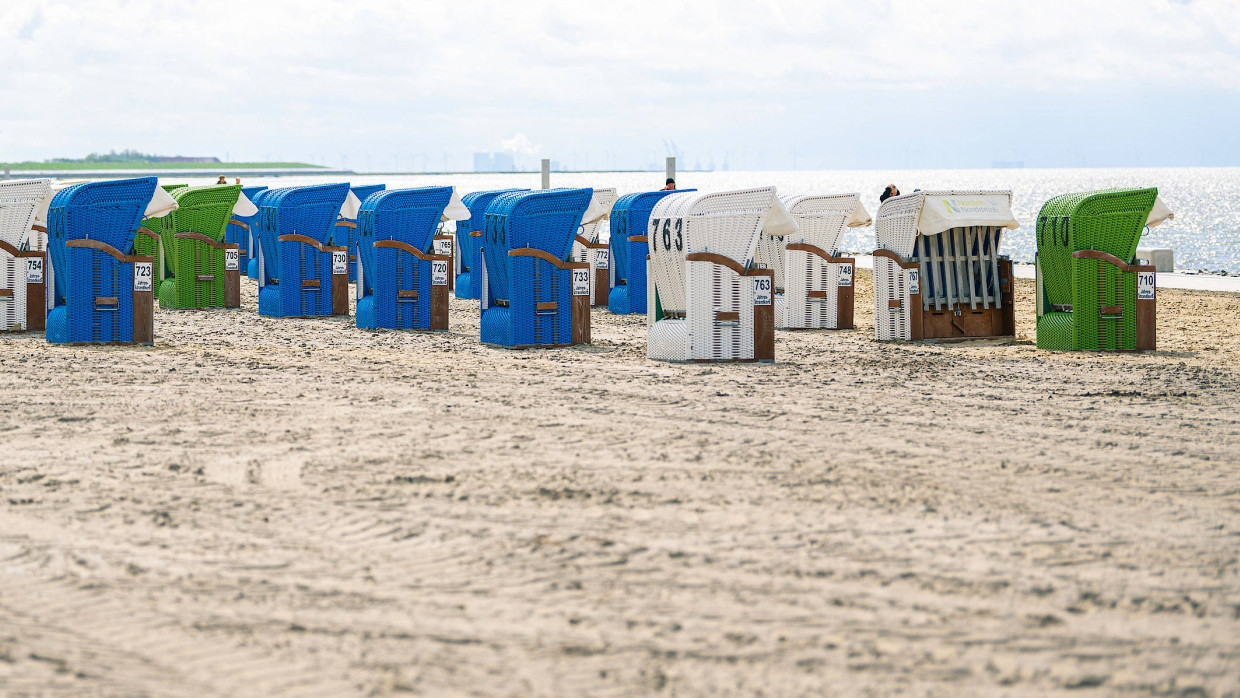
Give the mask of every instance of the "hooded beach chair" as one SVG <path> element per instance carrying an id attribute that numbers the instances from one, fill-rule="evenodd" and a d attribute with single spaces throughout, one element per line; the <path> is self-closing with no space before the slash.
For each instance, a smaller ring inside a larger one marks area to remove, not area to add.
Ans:
<path id="1" fill-rule="evenodd" d="M 1011 261 L 999 253 L 1004 231 L 1020 227 L 1011 210 L 1011 191 L 923 191 L 887 199 L 880 207 L 876 219 L 877 249 L 874 253 L 875 334 L 878 340 L 943 340 L 1011 336 L 1015 333 Z"/>
<path id="2" fill-rule="evenodd" d="M 261 205 L 255 219 L 259 241 L 259 313 L 274 317 L 309 317 L 348 314 L 347 249 L 342 246 L 331 246 L 329 241 L 340 210 L 349 192 L 349 185 L 343 183 L 277 189 L 260 192 Z"/>
<path id="3" fill-rule="evenodd" d="M 1153 265 L 1142 264 L 1134 257 L 1145 225 L 1155 225 L 1170 216 L 1170 211 L 1159 205 L 1157 188 L 1096 191 L 1062 195 L 1044 203 L 1037 218 L 1037 347 L 1054 350 L 1151 350 L 1156 348 L 1156 271 Z"/>
<path id="4" fill-rule="evenodd" d="M 860 202 L 860 194 L 833 195 L 782 195 L 781 201 L 797 223 L 797 232 L 784 236 L 761 235 L 757 251 L 757 264 L 774 270 L 776 327 L 783 329 L 853 329 L 855 259 L 839 257 L 839 243 L 846 229 L 870 224 L 871 218 Z"/>
<path id="5" fill-rule="evenodd" d="M 561 346 L 589 342 L 590 292 L 589 264 L 570 262 L 570 256 L 575 237 L 592 198 L 592 189 L 582 189 L 557 189 L 503 194 L 494 198 L 487 209 L 482 246 L 484 264 L 481 288 L 481 342 L 510 347 L 534 347 Z"/>
<path id="6" fill-rule="evenodd" d="M 255 280 L 259 279 L 259 261 L 262 245 L 259 233 L 261 229 L 261 221 L 260 217 L 264 199 L 275 190 L 264 188 L 249 198 L 257 210 L 250 218 L 248 222 L 249 228 L 249 236 L 251 241 L 250 254 L 246 269 L 246 273 L 248 277 Z"/>
<path id="7" fill-rule="evenodd" d="M 163 234 L 164 226 L 169 222 L 166 216 L 149 216 L 143 219 L 134 242 L 134 254 L 153 257 L 154 261 L 155 277 L 153 281 L 153 287 L 157 299 L 160 286 L 165 279 L 172 274 L 163 249 Z M 177 183 L 160 185 L 160 189 L 170 194 L 180 189 L 187 188 L 188 184 Z"/>
<path id="8" fill-rule="evenodd" d="M 611 287 L 608 297 L 608 310 L 615 314 L 646 314 L 648 237 L 647 232 L 652 210 L 661 199 L 673 193 L 695 192 L 694 188 L 681 190 L 663 190 L 627 194 L 617 200 L 611 211 L 609 245 L 611 258 L 610 283 Z"/>
<path id="9" fill-rule="evenodd" d="M 482 261 L 481 243 L 486 216 L 487 207 L 498 195 L 515 192 L 528 191 L 524 189 L 505 189 L 499 190 L 471 192 L 462 197 L 463 204 L 468 208 L 470 216 L 468 220 L 458 222 L 456 226 L 455 265 L 455 294 L 458 299 L 478 299 L 481 287 Z"/>
<path id="10" fill-rule="evenodd" d="M 31 249 L 34 222 L 40 204 L 50 193 L 51 179 L 0 181 L 0 331 L 20 331 L 41 330 L 45 328 L 45 271 L 47 264 L 45 252 L 40 249 Z"/>
<path id="11" fill-rule="evenodd" d="M 153 257 L 131 255 L 138 226 L 145 215 L 171 210 L 171 197 L 156 198 L 157 178 L 148 177 L 75 184 L 56 193 L 51 202 L 47 219 L 51 262 L 54 269 L 53 306 L 47 317 L 46 338 L 54 343 L 151 343 L 153 339 Z"/>
<path id="12" fill-rule="evenodd" d="M 240 213 L 238 208 L 234 210 L 225 230 L 225 242 L 238 245 L 238 269 L 244 274 L 249 274 L 250 260 L 256 257 L 255 240 L 250 229 L 252 221 L 257 212 L 257 207 L 253 203 L 255 196 L 260 192 L 266 190 L 267 186 L 243 186 L 240 193 L 244 201 L 248 201 L 254 210 L 247 214 Z M 242 203 L 239 199 L 239 208 Z"/>
<path id="13" fill-rule="evenodd" d="M 348 280 L 351 284 L 356 281 L 357 269 L 359 265 L 357 233 L 357 215 L 361 205 L 371 194 L 385 190 L 386 185 L 382 184 L 352 186 L 333 228 L 330 245 L 347 247 L 348 261 Z"/>
<path id="14" fill-rule="evenodd" d="M 237 185 L 213 185 L 207 186 L 178 188 L 170 192 L 179 207 L 163 219 L 160 236 L 167 274 L 156 293 L 161 309 L 175 309 L 222 307 L 235 308 L 240 306 L 239 273 L 239 244 L 224 242 L 225 231 L 238 203 L 241 187 Z"/>
<path id="15" fill-rule="evenodd" d="M 448 330 L 450 256 L 433 254 L 434 236 L 454 195 L 453 187 L 427 187 L 384 191 L 368 196 L 359 210 L 357 233 L 361 269 L 358 275 L 357 327 L 367 329 L 401 329 Z"/>
<path id="16" fill-rule="evenodd" d="M 796 224 L 777 197 L 774 187 L 714 193 L 672 193 L 658 202 L 651 213 L 648 234 L 650 251 L 647 294 L 648 356 L 652 359 L 672 361 L 774 361 L 774 271 L 755 266 L 754 257 L 760 234 L 785 235 L 795 232 Z"/>
<path id="17" fill-rule="evenodd" d="M 616 188 L 594 189 L 594 194 L 577 234 L 571 255 L 571 261 L 590 264 L 591 270 L 591 306 L 603 306 L 607 304 L 607 297 L 610 289 L 611 269 L 611 256 L 608 241 L 601 239 L 601 231 L 607 225 L 617 197 Z"/>

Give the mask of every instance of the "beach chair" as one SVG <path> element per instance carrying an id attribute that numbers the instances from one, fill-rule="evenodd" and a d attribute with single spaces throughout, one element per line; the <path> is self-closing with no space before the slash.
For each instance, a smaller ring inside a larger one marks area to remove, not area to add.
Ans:
<path id="1" fill-rule="evenodd" d="M 651 213 L 648 232 L 650 250 L 647 294 L 648 356 L 652 359 L 672 361 L 774 361 L 774 271 L 753 265 L 756 248 L 760 234 L 783 235 L 795 232 L 796 224 L 777 197 L 775 187 L 713 193 L 672 193 L 658 202 Z"/>
<path id="2" fill-rule="evenodd" d="M 774 270 L 775 286 L 774 304 L 777 329 L 853 329 L 855 259 L 839 257 L 839 243 L 846 229 L 870 224 L 871 218 L 860 202 L 860 194 L 833 195 L 782 195 L 781 201 L 797 223 L 797 232 L 786 236 L 774 236 L 764 233 L 760 238 L 756 256 L 758 265 Z"/>
<path id="3" fill-rule="evenodd" d="M 347 247 L 348 255 L 348 280 L 351 284 L 356 281 L 357 270 L 360 264 L 358 254 L 357 231 L 357 213 L 362 203 L 370 194 L 385 190 L 386 184 L 374 184 L 372 185 L 359 185 L 351 187 L 351 196 L 347 197 L 332 230 L 330 245 Z"/>
<path id="4" fill-rule="evenodd" d="M 212 185 L 208 186 L 178 188 L 171 192 L 179 207 L 163 219 L 161 227 L 161 240 L 167 274 L 156 293 L 161 309 L 176 309 L 221 307 L 236 308 L 240 306 L 239 244 L 224 242 L 225 232 L 239 199 L 240 185 Z"/>
<path id="5" fill-rule="evenodd" d="M 999 253 L 1004 231 L 1020 227 L 1011 211 L 1011 191 L 923 191 L 887 199 L 879 208 L 875 224 L 878 249 L 874 253 L 875 334 L 878 340 L 954 340 L 1015 335 L 1011 260 Z"/>
<path id="6" fill-rule="evenodd" d="M 433 254 L 434 238 L 454 191 L 452 187 L 427 187 L 414 189 L 390 190 L 372 194 L 363 202 L 358 214 L 357 239 L 361 263 L 358 275 L 356 326 L 365 329 L 397 329 L 448 330 L 450 256 Z"/>
<path id="7" fill-rule="evenodd" d="M 570 262 L 570 256 L 575 237 L 592 198 L 592 190 L 588 189 L 557 189 L 503 194 L 494 198 L 487 209 L 482 243 L 483 261 L 480 295 L 481 313 L 481 342 L 509 347 L 537 347 L 560 346 L 589 342 L 589 264 Z"/>
<path id="8" fill-rule="evenodd" d="M 259 242 L 258 285 L 260 314 L 273 317 L 310 317 L 348 314 L 347 248 L 328 243 L 340 210 L 349 192 L 349 184 L 325 184 L 268 190 L 259 194 L 261 202 L 255 220 Z"/>
<path id="9" fill-rule="evenodd" d="M 47 219 L 51 262 L 55 272 L 52 294 L 53 305 L 46 322 L 46 340 L 55 343 L 153 343 L 153 257 L 130 254 L 140 222 L 154 204 L 157 180 L 154 176 L 134 179 L 89 182 L 70 186 L 56 193 L 51 202 Z"/>
<path id="10" fill-rule="evenodd" d="M 30 248 L 35 218 L 40 204 L 50 192 L 51 179 L 0 181 L 0 331 L 22 331 L 43 330 L 45 326 L 45 271 L 47 264 L 45 251 Z"/>
<path id="11" fill-rule="evenodd" d="M 162 281 L 172 274 L 162 247 L 164 225 L 168 223 L 167 217 L 150 216 L 143 219 L 134 242 L 134 254 L 153 257 L 154 261 L 155 277 L 153 281 L 154 291 L 157 298 Z M 160 185 L 160 189 L 170 194 L 180 189 L 187 188 L 188 184 L 177 183 Z"/>
<path id="12" fill-rule="evenodd" d="M 611 212 L 609 245 L 611 258 L 608 301 L 608 310 L 615 314 L 646 314 L 648 241 L 647 229 L 653 208 L 662 198 L 673 193 L 695 192 L 694 188 L 681 190 L 663 190 L 626 194 L 618 199 Z"/>
<path id="13" fill-rule="evenodd" d="M 528 191 L 524 189 L 504 189 L 499 190 L 471 192 L 462 197 L 463 204 L 468 208 L 470 215 L 469 220 L 460 222 L 456 225 L 455 266 L 455 294 L 458 299 L 479 299 L 481 286 L 482 264 L 482 239 L 487 207 L 498 195 L 515 192 Z"/>
<path id="14" fill-rule="evenodd" d="M 1157 188 L 1121 189 L 1065 194 L 1044 203 L 1037 217 L 1037 346 L 1042 349 L 1063 350 L 1139 351 L 1156 349 L 1156 269 L 1134 258 L 1144 227 L 1151 223 L 1158 196 Z"/>
<path id="15" fill-rule="evenodd" d="M 257 210 L 250 218 L 248 222 L 251 242 L 250 255 L 246 270 L 247 276 L 257 281 L 259 277 L 259 261 L 262 245 L 259 233 L 261 229 L 261 221 L 260 217 L 264 199 L 275 190 L 265 188 L 257 192 L 250 198 Z"/>
<path id="16" fill-rule="evenodd" d="M 607 225 L 614 205 L 618 199 L 616 189 L 594 189 L 593 197 L 582 224 L 578 231 L 571 254 L 571 261 L 590 264 L 591 270 L 591 284 L 590 303 L 592 307 L 606 305 L 610 289 L 611 271 L 611 256 L 608 241 L 601 239 L 601 231 Z"/>
<path id="17" fill-rule="evenodd" d="M 257 212 L 256 207 L 253 203 L 255 196 L 260 192 L 266 190 L 267 186 L 243 186 L 240 195 L 256 209 L 248 214 L 240 214 L 236 208 L 225 230 L 225 242 L 238 245 L 238 264 L 240 270 L 248 275 L 251 259 L 256 258 L 255 241 L 250 229 L 251 223 Z"/>

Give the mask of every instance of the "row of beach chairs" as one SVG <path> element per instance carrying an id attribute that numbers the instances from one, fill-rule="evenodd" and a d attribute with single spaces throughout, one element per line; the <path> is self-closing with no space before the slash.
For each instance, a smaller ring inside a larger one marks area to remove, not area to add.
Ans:
<path id="1" fill-rule="evenodd" d="M 166 185 L 148 178 L 67 184 L 38 180 L 0 182 L 0 329 L 44 330 L 50 342 L 143 343 L 153 341 L 153 302 L 164 308 L 239 307 L 241 270 L 257 280 L 259 313 L 273 318 L 348 315 L 348 284 L 355 283 L 358 328 L 447 330 L 449 293 L 481 303 L 481 341 L 507 347 L 563 346 L 590 342 L 590 308 L 647 316 L 649 358 L 674 361 L 773 361 L 775 329 L 852 329 L 855 258 L 841 256 L 838 245 L 847 229 L 874 224 L 877 243 L 874 265 L 875 332 L 878 340 L 943 340 L 1015 334 L 1011 262 L 1000 251 L 1005 231 L 1017 228 L 1008 191 L 925 191 L 886 200 L 873 221 L 856 194 L 779 195 L 773 187 L 724 192 L 662 191 L 618 195 L 614 189 L 501 190 L 458 195 L 453 186 L 392 190 L 336 184 L 281 188 Z M 1038 217 L 1038 345 L 1050 349 L 1138 350 L 1154 348 L 1155 271 L 1133 259 L 1143 229 L 1170 216 L 1152 188 L 1071 194 L 1047 201 Z"/>

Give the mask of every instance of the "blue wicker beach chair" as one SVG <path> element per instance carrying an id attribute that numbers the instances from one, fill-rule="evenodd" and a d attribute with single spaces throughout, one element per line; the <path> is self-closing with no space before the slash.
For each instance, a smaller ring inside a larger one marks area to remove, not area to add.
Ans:
<path id="1" fill-rule="evenodd" d="M 361 270 L 358 278 L 357 327 L 367 329 L 421 329 L 446 330 L 448 317 L 448 279 L 450 272 L 450 257 L 431 254 L 433 238 L 453 193 L 453 187 L 427 187 L 377 192 L 369 195 L 360 208 L 357 221 L 357 237 Z"/>
<path id="2" fill-rule="evenodd" d="M 242 272 L 248 274 L 250 260 L 256 257 L 255 240 L 250 229 L 252 221 L 256 214 L 245 216 L 234 214 L 230 219 L 225 231 L 225 242 L 238 245 L 239 249 L 239 267 Z M 252 202 L 258 193 L 267 189 L 267 186 L 252 186 L 241 188 L 242 195 Z"/>
<path id="3" fill-rule="evenodd" d="M 349 189 L 348 184 L 328 184 L 271 190 L 261 193 L 261 203 L 256 219 L 260 246 L 259 275 L 259 314 L 276 317 L 305 317 L 347 314 L 347 250 L 343 247 L 331 246 L 329 242 L 333 226 Z"/>
<path id="4" fill-rule="evenodd" d="M 264 188 L 250 196 L 251 202 L 260 210 L 250 217 L 249 226 L 250 247 L 249 256 L 246 266 L 247 277 L 257 280 L 259 276 L 259 260 L 261 248 L 261 240 L 259 232 L 262 224 L 261 214 L 264 198 L 275 190 Z"/>
<path id="5" fill-rule="evenodd" d="M 524 189 L 506 189 L 500 190 L 472 192 L 463 196 L 462 201 L 472 214 L 468 221 L 457 222 L 456 243 L 456 265 L 455 296 L 460 299 L 478 299 L 480 295 L 482 267 L 482 238 L 487 208 L 498 195 L 516 192 L 529 191 Z"/>
<path id="6" fill-rule="evenodd" d="M 647 313 L 647 265 L 648 245 L 647 230 L 651 213 L 654 207 L 663 197 L 673 193 L 692 192 L 696 189 L 664 190 L 627 194 L 618 200 L 612 210 L 610 246 L 612 261 L 612 268 L 608 306 L 610 312 L 618 314 Z"/>
<path id="7" fill-rule="evenodd" d="M 155 190 L 157 177 L 91 182 L 70 186 L 58 192 L 52 200 L 48 214 L 49 251 L 54 269 L 54 306 L 47 317 L 46 338 L 52 343 L 149 343 L 153 341 L 153 258 L 130 255 L 137 229 Z"/>
<path id="8" fill-rule="evenodd" d="M 481 287 L 481 342 L 511 347 L 561 346 L 589 341 L 589 264 L 568 262 L 575 236 L 592 197 L 592 190 L 587 188 L 508 193 L 496 197 L 487 209 L 483 240 L 483 277 Z"/>
<path id="9" fill-rule="evenodd" d="M 335 223 L 332 234 L 331 244 L 335 246 L 343 246 L 347 248 L 348 254 L 348 279 L 350 283 L 355 282 L 358 264 L 357 227 L 357 219 L 341 214 Z M 385 190 L 386 185 L 382 184 L 353 186 L 351 190 L 360 203 L 365 201 L 370 194 Z"/>

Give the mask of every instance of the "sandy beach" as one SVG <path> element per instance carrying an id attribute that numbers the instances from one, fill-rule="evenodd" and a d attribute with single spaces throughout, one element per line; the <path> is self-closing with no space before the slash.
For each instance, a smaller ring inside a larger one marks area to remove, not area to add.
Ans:
<path id="1" fill-rule="evenodd" d="M 592 347 L 513 352 L 478 344 L 478 304 L 453 300 L 450 333 L 360 332 L 349 318 L 281 321 L 257 316 L 254 282 L 244 279 L 242 311 L 157 311 L 154 348 L 50 347 L 40 335 L 0 335 L 0 436 L 0 695 L 114 695 L 845 696 L 1240 695 L 1240 294 L 1160 290 L 1158 352 L 1144 355 L 1052 354 L 1033 347 L 1033 281 L 1017 280 L 1017 339 L 944 345 L 876 343 L 869 272 L 861 271 L 855 331 L 778 333 L 776 365 L 679 365 L 645 359 L 645 318 L 594 311 Z"/>

